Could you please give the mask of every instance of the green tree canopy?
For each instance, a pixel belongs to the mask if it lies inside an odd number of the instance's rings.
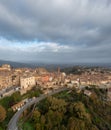
[[[38,123],[40,120],[41,113],[37,110],[36,109],[33,113],[33,119],[35,123]]]
[[[0,122],[4,121],[4,120],[6,117],[6,111],[4,107],[0,105]]]
[[[90,114],[86,112],[86,109],[83,103],[81,102],[76,102],[78,103],[74,103],[73,107],[74,105],[74,110],[77,117],[81,119],[85,119],[89,121],[91,120],[90,115]]]
[[[58,99],[53,97],[49,97],[48,100],[50,104],[50,108],[48,108],[54,111],[57,111],[63,113],[67,112],[66,111],[66,107],[67,103],[66,104],[65,100],[61,99]]]
[[[13,93],[11,97],[12,97],[13,102],[16,103],[20,101],[21,101],[22,97],[21,98],[20,92],[16,92],[14,93]]]

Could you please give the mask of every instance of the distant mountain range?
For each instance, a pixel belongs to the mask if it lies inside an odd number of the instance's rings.
[[[24,63],[20,62],[8,61],[4,60],[0,60],[0,66],[3,64],[9,64],[13,67],[16,68],[20,68],[29,67],[30,68],[43,67],[49,70],[53,70],[51,71],[56,70],[57,70],[58,66],[59,67],[62,69],[63,68],[77,66],[85,66],[92,67],[96,66],[105,67],[110,67],[111,69],[111,63],[44,63],[30,62]]]
[[[10,61],[0,60],[0,66],[3,64],[10,64],[12,67],[17,68],[32,67],[31,68],[35,67],[35,66],[27,63],[23,63]]]
[[[58,66],[59,67],[63,68],[67,66],[66,65],[58,64],[42,63],[31,63],[33,62],[27,63],[29,62],[25,63],[18,62],[10,61],[0,60],[0,66],[3,64],[10,64],[12,67],[17,68],[26,68],[24,67],[31,68],[42,67],[48,69],[46,70],[54,71],[52,70],[57,70]],[[69,66],[68,65],[68,67],[69,67]]]

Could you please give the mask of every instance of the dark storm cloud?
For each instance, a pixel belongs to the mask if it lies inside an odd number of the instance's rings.
[[[17,56],[22,56],[22,60],[26,58],[27,56],[34,60],[38,57],[40,59],[46,59],[46,60],[50,57],[51,60],[56,59],[54,60],[64,61],[67,59],[75,61],[99,61],[107,61],[111,60],[110,56],[111,54],[110,50],[111,48],[111,4],[110,0],[18,0],[0,0],[0,35],[1,39],[0,48],[0,55],[3,55],[5,59],[12,57],[12,59],[16,59]],[[3,48],[2,45],[3,45],[2,40],[4,41],[4,39],[9,39],[5,41],[7,43],[7,47]],[[31,47],[36,48],[34,52],[29,51]],[[7,53],[5,52],[10,49],[10,56],[7,57]],[[21,44],[25,44],[23,43],[26,42],[25,46],[24,48]],[[33,45],[28,45],[30,41]],[[37,41],[37,43],[33,44],[34,41]],[[42,40],[44,43],[40,44]],[[16,41],[12,43],[11,41]],[[18,42],[21,42],[19,45]],[[16,46],[12,45],[16,44]]]
[[[102,34],[97,29],[101,30],[105,26],[110,27],[111,19],[110,17],[111,13],[111,7],[106,0],[97,0],[93,2],[94,1],[87,0],[81,1],[83,0],[68,0],[70,1],[64,0],[45,0],[47,1],[41,0],[26,0],[22,1],[12,0],[6,1],[8,0],[2,0],[0,3],[0,32],[1,36],[6,37],[13,38],[19,40],[30,40],[37,39],[42,40],[59,41],[65,43],[76,42],[76,40],[81,40],[87,37],[91,38],[91,40],[96,39],[96,33],[101,36]]]

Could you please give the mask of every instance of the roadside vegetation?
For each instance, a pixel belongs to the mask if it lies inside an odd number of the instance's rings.
[[[16,92],[14,93],[10,96],[5,97],[1,99],[0,100],[0,130],[6,130],[8,123],[9,122],[11,118],[14,114],[13,110],[11,109],[11,105],[12,106],[17,103],[21,101],[26,98],[28,99],[29,98],[36,97],[41,96],[39,95],[43,92],[36,86],[31,89],[33,90],[28,91],[26,94],[22,95],[21,96],[20,92]]]
[[[25,114],[25,117],[31,110],[31,113],[30,118],[26,118],[29,120],[25,120],[25,121],[22,125],[22,129],[24,130],[28,130],[28,126],[32,126],[31,129],[32,130],[111,130],[111,103],[101,100],[101,93],[103,93],[104,92],[96,88],[93,87],[89,89],[92,91],[92,95],[89,97],[85,95],[84,94],[82,90],[80,93],[75,92],[77,91],[75,90],[69,91],[65,91],[55,95],[53,97],[49,97],[38,104],[36,106],[34,110],[32,112],[32,108],[28,110]],[[23,120],[23,115],[22,118]]]

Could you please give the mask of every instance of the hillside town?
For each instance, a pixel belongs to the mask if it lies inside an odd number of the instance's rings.
[[[57,71],[51,72],[48,71],[44,68],[13,68],[8,64],[3,64],[0,68],[0,97],[4,97],[5,96],[10,95],[16,91],[20,91],[21,95],[32,89],[32,87],[37,86],[45,93],[47,93],[51,90],[66,86],[67,87],[83,88],[85,86],[92,85],[96,85],[101,88],[104,88],[109,90],[108,93],[109,98],[111,98],[111,93],[110,89],[111,83],[111,71],[106,71],[100,68],[96,69],[90,69],[86,70],[81,74],[66,74],[65,72],[61,72],[60,68],[58,66]],[[86,92],[84,93],[89,93],[87,92]]]
[[[56,68],[56,70],[50,71],[42,67],[32,68],[13,68],[11,65],[7,64],[3,64],[0,68],[0,101],[1,103],[7,111],[7,118],[5,119],[10,123],[8,124],[9,130],[13,128],[13,123],[17,128],[16,123],[15,123],[11,120],[9,121],[9,119],[14,118],[13,120],[20,115],[14,116],[13,117],[14,113],[17,114],[20,112],[26,111],[24,110],[28,108],[32,109],[28,106],[32,106],[34,111],[35,106],[38,101],[46,98],[51,96],[49,95],[53,95],[62,91],[68,95],[70,95],[69,98],[71,101],[77,99],[82,100],[82,97],[84,98],[83,100],[87,100],[86,103],[92,100],[94,104],[95,102],[98,103],[98,102],[102,103],[101,108],[103,104],[107,105],[111,103],[111,71],[109,67],[109,69],[98,67],[75,67],[71,68],[70,67],[71,71],[67,72],[67,68],[65,69],[60,69],[60,67]],[[9,115],[10,111],[11,111],[12,115]],[[67,96],[64,98],[68,98]]]

